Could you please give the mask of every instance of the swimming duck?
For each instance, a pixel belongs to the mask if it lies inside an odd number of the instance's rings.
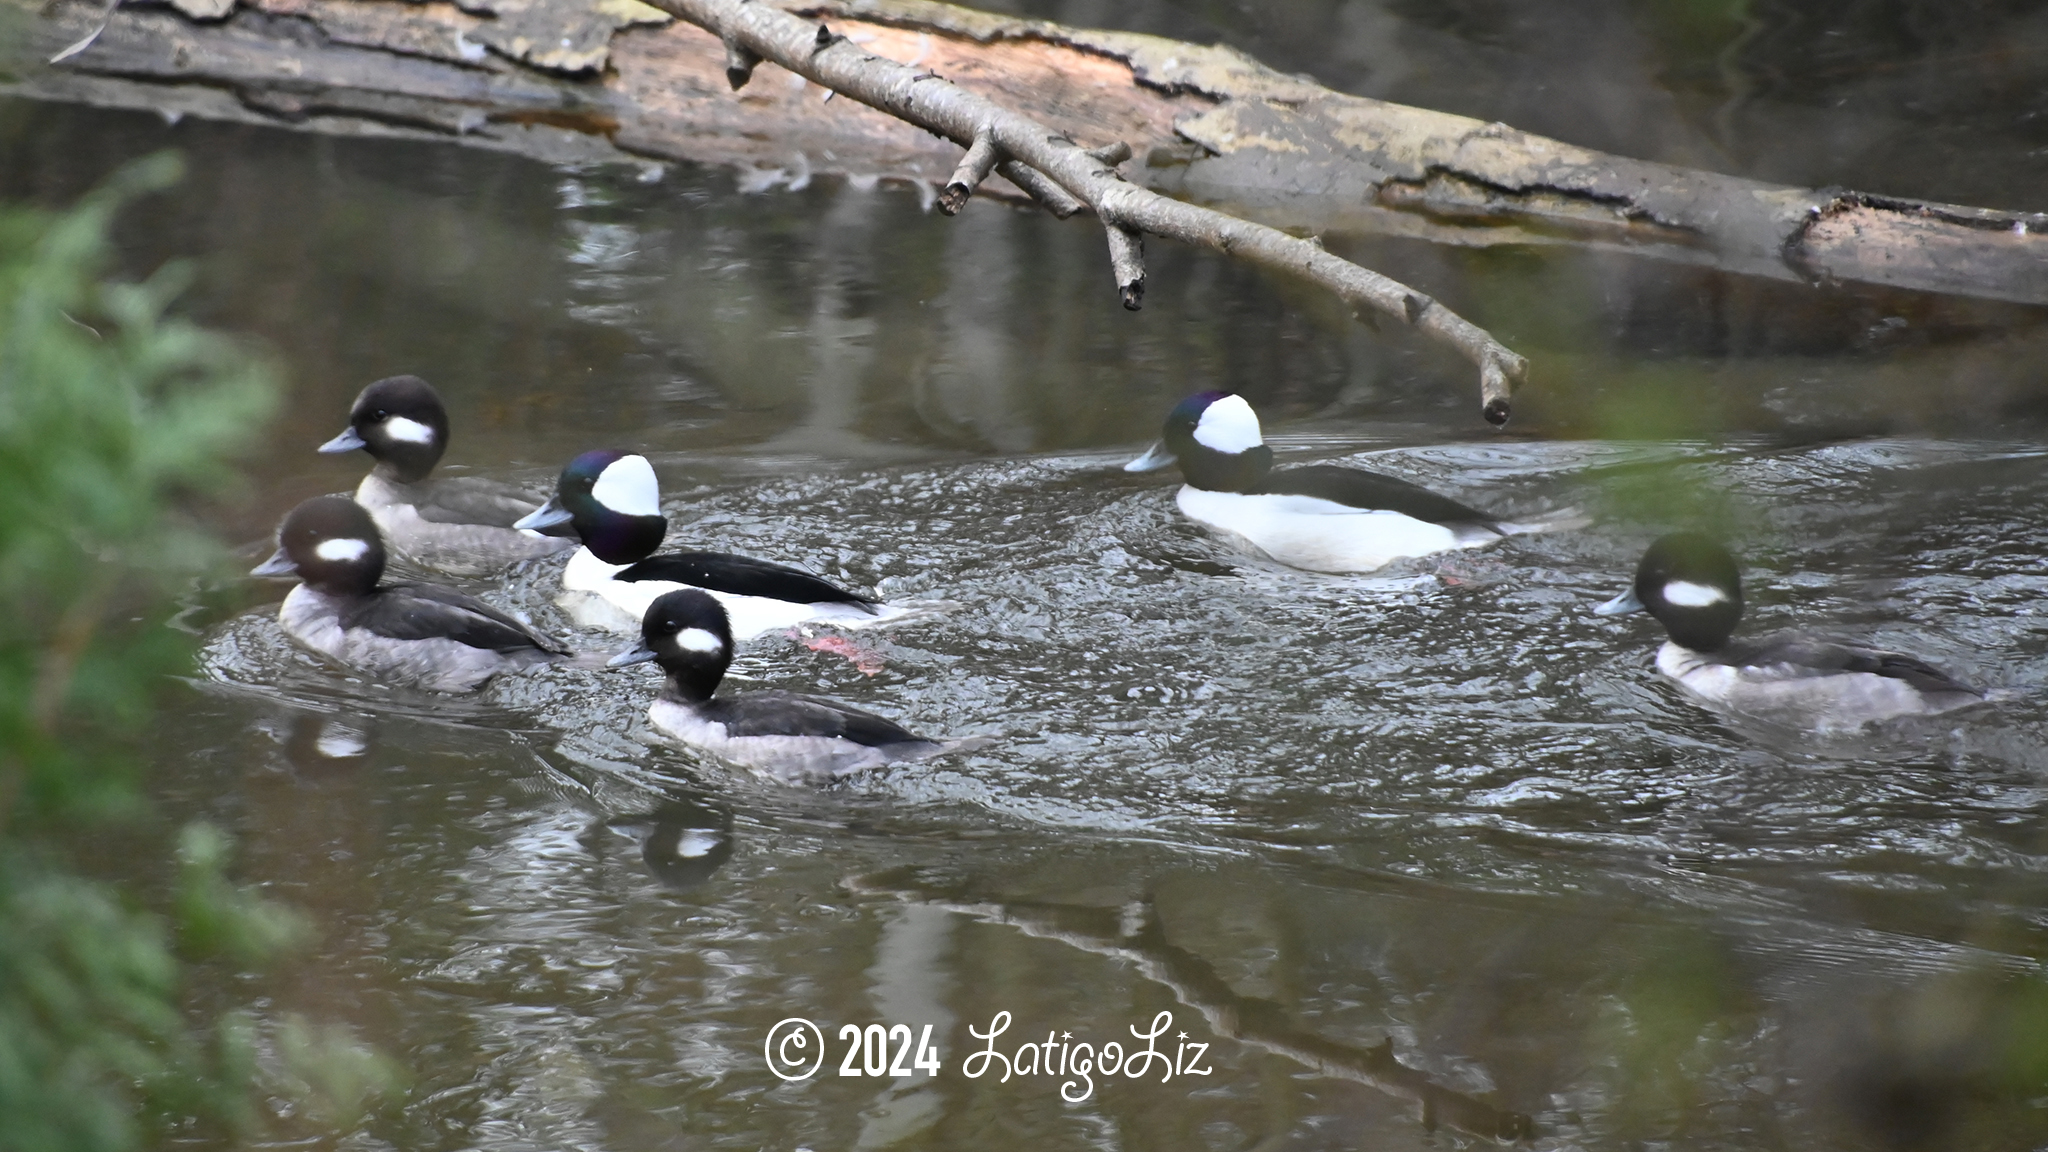
[[[726,611],[718,600],[698,588],[665,593],[650,605],[643,620],[641,644],[612,658],[613,667],[656,660],[669,679],[648,713],[653,726],[680,742],[788,784],[823,784],[864,769],[897,762],[922,760],[981,742],[977,741],[940,742],[921,737],[878,715],[831,700],[774,690],[720,697],[715,694],[734,653],[734,641]]]
[[[900,616],[904,611],[840,587],[800,569],[737,555],[713,552],[654,553],[666,535],[667,521],[659,506],[658,483],[650,463],[641,455],[599,449],[579,456],[562,471],[555,495],[539,510],[519,522],[522,527],[540,530],[569,524],[583,544],[564,569],[562,606],[580,625],[627,632],[638,630],[649,606],[662,594],[690,586],[714,594],[730,613],[732,634],[741,641],[803,623],[820,622],[855,628]]]
[[[1194,522],[1248,544],[1253,550],[1290,567],[1325,573],[1373,572],[1396,559],[1486,545],[1507,535],[1577,526],[1584,522],[1564,513],[1544,523],[1508,523],[1404,480],[1339,465],[1309,465],[1275,469],[1256,414],[1243,398],[1230,392],[1204,392],[1185,399],[1168,414],[1160,444],[1124,466],[1127,472],[1151,471],[1178,462],[1186,482],[1177,496],[1178,507]]]
[[[377,463],[357,488],[355,500],[371,512],[391,549],[417,563],[456,575],[478,575],[575,547],[574,539],[518,529],[513,525],[541,505],[529,492],[479,476],[431,477],[449,442],[449,425],[444,405],[434,388],[417,376],[403,375],[377,380],[363,390],[352,405],[349,427],[317,449],[328,454],[364,449]]]
[[[301,644],[381,680],[447,692],[471,691],[493,675],[568,658],[566,651],[499,610],[452,589],[424,583],[379,583],[386,563],[386,550],[370,513],[346,497],[324,496],[302,502],[281,522],[277,551],[251,574],[266,577],[296,577],[302,582],[288,594],[278,613],[283,629]]]
[[[1915,657],[1793,631],[1738,642],[1731,637],[1744,609],[1739,574],[1734,558],[1718,542],[1698,533],[1675,533],[1654,541],[1644,555],[1630,589],[1593,609],[1600,616],[1646,611],[1665,626],[1669,639],[1656,654],[1657,669],[1702,703],[1791,725],[1824,731],[1851,729],[1893,716],[1942,713],[1982,702],[1986,694]]]

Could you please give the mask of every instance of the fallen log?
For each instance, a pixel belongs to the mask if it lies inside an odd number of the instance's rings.
[[[1836,189],[1801,189],[1612,156],[1472,119],[1345,95],[1270,70],[1234,51],[1123,33],[1094,32],[910,0],[754,0],[827,27],[848,49],[933,75],[1087,148],[1123,142],[1135,157],[1118,170],[1128,184],[1299,235],[1392,234],[1452,245],[1563,245],[1615,251],[1781,281],[1850,282],[2034,304],[2048,303],[2048,215],[1956,207]],[[956,145],[767,63],[737,95],[728,82],[729,52],[719,38],[633,0],[242,0],[178,0],[177,8],[80,0],[0,0],[0,93],[362,135],[446,139],[558,161],[701,162],[737,168],[743,188],[800,187],[819,175],[907,183],[934,204],[959,172],[979,174]],[[1012,160],[978,186],[982,194],[1023,201]],[[1135,253],[1127,244],[1111,252],[1129,287]]]

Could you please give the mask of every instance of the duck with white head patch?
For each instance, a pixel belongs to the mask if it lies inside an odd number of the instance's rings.
[[[584,453],[564,468],[551,501],[519,523],[531,529],[570,525],[585,545],[573,555],[563,573],[562,607],[581,625],[625,632],[638,629],[649,605],[659,596],[688,586],[716,596],[731,614],[731,630],[739,641],[800,624],[816,622],[855,628],[903,616],[909,609],[886,605],[796,568],[732,554],[696,551],[655,554],[666,534],[667,521],[660,508],[658,484],[651,464],[641,455],[601,450]]]
[[[1631,588],[1593,610],[1601,616],[1644,611],[1663,624],[1669,637],[1656,656],[1657,669],[1702,703],[1785,725],[1819,731],[1846,731],[1892,717],[1941,713],[1983,702],[1985,693],[1914,657],[1788,630],[1743,642],[1731,639],[1744,607],[1739,573],[1733,557],[1718,542],[1698,533],[1675,533],[1656,540],[1643,555]]]
[[[562,533],[546,534],[515,528],[515,523],[538,508],[541,502],[524,490],[479,476],[435,477],[431,475],[449,443],[449,422],[438,392],[418,376],[402,375],[378,380],[362,390],[352,406],[349,427],[317,449],[330,454],[363,449],[377,461],[356,491],[356,501],[371,512],[392,550],[420,564],[458,575],[475,575],[494,571],[514,563],[574,548],[576,542]]]
[[[1126,471],[1150,471],[1178,462],[1185,480],[1176,503],[1192,521],[1249,545],[1255,551],[1290,567],[1325,573],[1371,573],[1396,559],[1488,544],[1510,534],[1581,526],[1584,522],[1566,513],[1546,522],[1522,524],[1504,522],[1407,481],[1345,466],[1311,465],[1275,469],[1256,414],[1244,398],[1229,392],[1204,392],[1188,398],[1169,413],[1160,443],[1125,467]]]
[[[881,716],[834,701],[777,690],[722,697],[715,694],[733,657],[734,641],[725,608],[709,594],[695,588],[665,593],[650,605],[643,620],[641,644],[611,659],[615,667],[656,660],[669,679],[648,713],[653,726],[684,744],[787,784],[823,784],[865,769],[892,763],[921,760],[983,743],[982,739],[942,742],[919,737]]]
[[[283,629],[301,644],[380,680],[448,692],[469,691],[498,673],[566,659],[568,653],[499,610],[452,589],[421,583],[381,583],[387,552],[368,511],[342,496],[308,499],[292,511],[279,527],[277,552],[251,573],[267,577],[296,577],[302,582],[287,595],[278,615]]]

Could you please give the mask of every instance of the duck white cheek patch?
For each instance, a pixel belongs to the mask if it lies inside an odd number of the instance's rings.
[[[396,441],[417,444],[432,444],[435,439],[434,430],[428,425],[403,417],[393,416],[385,422],[384,429],[387,436]]]
[[[322,541],[313,551],[319,559],[334,562],[358,561],[370,551],[370,544],[365,540],[350,538],[339,538]]]
[[[651,465],[645,458],[637,455],[629,455],[612,462],[599,476],[592,488],[592,496],[605,507],[622,514],[633,516],[659,516],[658,485]]]
[[[1727,602],[1727,595],[1720,588],[1686,581],[1675,581],[1666,584],[1662,590],[1662,597],[1666,602],[1680,607],[1701,608]]]
[[[709,654],[723,651],[725,645],[716,635],[703,628],[689,628],[677,634],[676,639],[677,645],[687,651]]]
[[[680,835],[677,846],[677,855],[683,858],[696,859],[707,855],[719,846],[722,838],[716,833],[708,830],[688,829]]]
[[[1215,401],[1205,409],[1192,436],[1197,442],[1218,452],[1236,454],[1258,446],[1263,442],[1261,428],[1256,414],[1242,397],[1231,395]]]

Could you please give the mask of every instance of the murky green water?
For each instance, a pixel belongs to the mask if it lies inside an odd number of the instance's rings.
[[[834,186],[743,197],[720,172],[558,171],[454,148],[376,145],[18,104],[0,106],[0,194],[62,201],[125,157],[175,143],[195,161],[188,185],[127,224],[129,264],[197,257],[194,313],[273,346],[294,389],[222,534],[254,543],[300,497],[352,487],[362,461],[313,455],[369,378],[418,371],[451,401],[455,465],[544,485],[568,455],[605,444],[648,451],[666,483],[672,542],[791,560],[888,595],[958,601],[945,617],[856,637],[863,666],[788,636],[760,641],[736,670],[761,682],[847,697],[932,734],[992,737],[983,750],[810,793],[767,784],[660,746],[642,721],[654,674],[549,669],[456,701],[357,684],[307,660],[276,632],[265,587],[213,626],[190,696],[163,727],[156,781],[168,818],[208,815],[239,834],[243,872],[320,923],[319,949],[244,995],[266,1010],[346,1023],[412,1069],[409,1101],[344,1142],[358,1149],[1449,1147],[1526,1127],[1541,1148],[2038,1148],[2046,1139],[2048,801],[2047,425],[2042,421],[2038,310],[1728,281],[1654,264],[1384,244],[1368,253],[1534,353],[1538,381],[1505,436],[1480,427],[1464,368],[1417,344],[1344,326],[1291,287],[1160,244],[1144,313],[1114,308],[1094,229],[978,204],[954,221],[920,215],[911,195]],[[1738,728],[1688,704],[1653,676],[1654,627],[1589,616],[1660,530],[1705,523],[1747,556],[1753,628],[1824,624],[1905,647],[2009,694],[1993,708],[1823,746]],[[1170,480],[1115,472],[1183,393],[1236,388],[1257,402],[1283,458],[1363,461],[1506,513],[1578,504],[1597,524],[1359,578],[1313,577],[1246,560],[1177,518]],[[1808,25],[1767,9],[1729,60],[1756,83],[1726,117],[1642,22],[1614,83],[1666,109],[1633,115],[1787,157],[1802,88],[1765,65]],[[1550,50],[1392,5],[1287,12],[1390,24],[1413,86],[1462,50],[1567,83]],[[1142,1045],[1161,1011],[1179,1075],[965,1074],[999,1013],[1011,1022],[996,1046]],[[1991,188],[1929,170],[1886,190],[2031,206],[2024,108],[1964,160]],[[939,1076],[840,1076],[843,1025],[931,1025]],[[819,1076],[787,1084],[768,1070],[763,1043],[785,1017],[815,1020],[830,1050]],[[1842,22],[1879,72],[1931,68],[1941,43],[1887,39],[1864,12]],[[477,589],[564,633],[546,563]],[[162,871],[163,836],[145,828],[112,853],[138,879]],[[1285,58],[1308,35],[1275,15],[1251,39],[1288,67],[1344,62]],[[1988,133],[1993,99],[1959,80],[1947,125]],[[1887,105],[1839,120],[1878,140],[1918,122]],[[1527,115],[1459,107],[1567,136],[1531,79]],[[1824,183],[1737,157],[1730,170]],[[1652,155],[1644,138],[1579,140]]]

